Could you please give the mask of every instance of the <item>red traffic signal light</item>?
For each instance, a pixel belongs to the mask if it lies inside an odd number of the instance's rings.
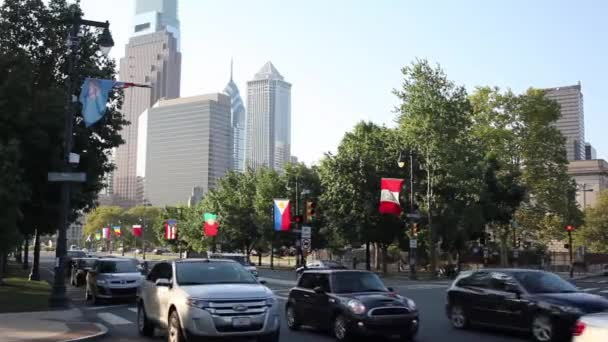
[[[566,227],[566,231],[570,232],[574,230],[574,226],[570,225],[567,225]]]
[[[301,215],[297,215],[294,217],[294,221],[297,225],[298,224],[302,223],[302,217]]]

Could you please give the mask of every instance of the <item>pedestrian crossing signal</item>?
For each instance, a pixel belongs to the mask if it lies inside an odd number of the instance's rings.
[[[311,223],[315,221],[316,211],[316,202],[313,200],[307,200],[306,205],[306,221],[307,223]]]

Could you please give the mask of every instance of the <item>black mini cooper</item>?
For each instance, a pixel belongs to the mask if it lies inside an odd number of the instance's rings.
[[[340,270],[316,270],[314,271],[305,271],[299,279],[297,286],[290,290],[289,296],[286,306],[286,315],[288,327],[293,330],[298,329],[302,325],[308,325],[331,331],[338,341],[346,341],[358,336],[380,336],[413,339],[418,330],[419,324],[418,311],[414,302],[410,299],[396,294],[390,288],[386,288],[380,278],[374,273],[366,271]]]

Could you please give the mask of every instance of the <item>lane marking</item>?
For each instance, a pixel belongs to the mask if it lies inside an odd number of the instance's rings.
[[[87,307],[86,310],[94,311],[108,309],[114,309],[123,308],[130,304],[124,304],[122,305],[115,305],[99,306]]]
[[[598,291],[601,293],[608,293],[608,290],[601,290],[603,291]]]
[[[134,307],[130,307],[132,308],[128,308],[128,310],[134,313],[138,313],[137,312],[138,309]]]
[[[598,288],[586,288],[581,291],[587,292],[590,292],[595,291],[600,289]]]
[[[106,312],[102,313],[98,313],[97,316],[101,319],[107,323],[111,325],[123,325],[132,324],[134,323],[114,314]]]

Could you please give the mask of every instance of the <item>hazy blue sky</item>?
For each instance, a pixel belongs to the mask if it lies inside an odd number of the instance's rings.
[[[585,99],[586,139],[596,147],[600,158],[608,158],[608,139],[604,138],[608,128],[608,72],[606,68],[608,53],[608,2],[600,0],[492,1],[445,1],[331,0],[284,1],[275,0],[180,0],[179,7],[182,36],[182,96],[221,91],[228,81],[230,57],[235,59],[235,79],[245,100],[247,80],[269,59],[292,85],[292,154],[309,163],[318,160],[325,151],[334,151],[345,132],[361,119],[392,125],[395,117],[393,109],[398,103],[391,90],[400,86],[400,68],[418,57],[441,64],[451,79],[471,89],[479,85],[509,87],[518,92],[530,87],[548,87],[574,84],[581,80]],[[134,0],[81,0],[87,19],[110,20],[116,46],[112,53],[117,59],[122,56],[129,36]]]

